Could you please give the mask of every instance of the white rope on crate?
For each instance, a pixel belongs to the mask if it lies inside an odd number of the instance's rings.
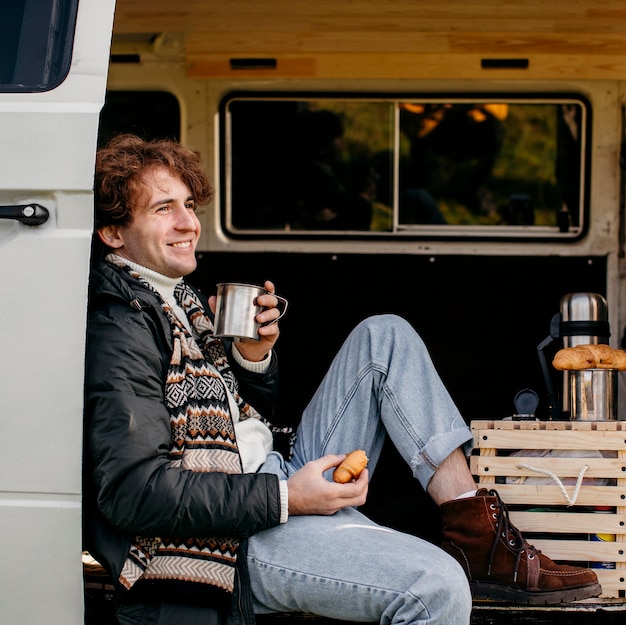
[[[516,466],[521,469],[525,469],[548,476],[556,483],[560,490],[569,507],[575,505],[582,483],[585,472],[589,469],[589,465],[584,465],[581,469],[578,476],[572,496],[568,494],[560,478],[550,470],[541,468],[533,467],[525,463],[522,463]]]

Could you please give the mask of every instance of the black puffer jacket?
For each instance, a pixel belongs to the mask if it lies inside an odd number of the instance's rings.
[[[132,537],[166,535],[184,537],[229,535],[243,538],[279,523],[280,504],[277,476],[265,474],[230,475],[221,473],[198,473],[172,467],[168,458],[170,443],[169,413],[164,403],[164,383],[170,360],[172,343],[170,327],[155,294],[124,272],[103,262],[91,277],[86,359],[84,516],[85,522],[85,546],[116,580],[127,555]],[[275,355],[266,374],[253,373],[242,368],[232,359],[231,365],[238,378],[242,397],[264,415],[270,417],[277,386]],[[239,558],[238,592],[241,605],[248,605],[249,585],[240,581],[247,579],[244,558]]]

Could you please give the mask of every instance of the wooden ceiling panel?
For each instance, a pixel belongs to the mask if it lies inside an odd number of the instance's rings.
[[[410,0],[318,0],[314,2],[302,2],[291,0],[179,0],[173,4],[170,0],[117,0],[115,31],[126,33],[168,29],[190,32],[199,28],[205,31],[222,32],[252,31],[261,32],[265,30],[296,33],[341,31],[346,32],[506,32],[626,32],[626,9],[623,0],[483,0],[461,2]]]
[[[326,67],[346,77],[352,76],[355,54],[380,68],[381,75],[396,75],[405,55],[415,55],[408,77],[419,77],[437,72],[443,62],[435,55],[446,55],[444,77],[463,76],[468,64],[480,63],[480,56],[531,57],[530,72],[538,65],[560,67],[553,57],[558,54],[574,73],[600,77],[624,77],[621,58],[626,56],[626,1],[619,0],[468,0],[464,2],[440,0],[321,0],[306,2],[290,0],[117,0],[114,35],[169,32],[182,34],[190,73],[194,75],[228,75],[230,58],[257,56],[277,58],[285,76],[326,77]],[[463,55],[476,55],[477,59],[463,59]]]

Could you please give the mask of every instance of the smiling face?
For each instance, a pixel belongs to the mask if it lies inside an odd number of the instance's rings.
[[[147,169],[139,178],[139,188],[143,190],[135,199],[131,222],[128,226],[110,225],[99,229],[99,236],[106,245],[114,249],[116,253],[134,262],[166,276],[174,278],[189,275],[196,267],[195,251],[201,230],[200,223],[195,213],[196,203],[189,188],[178,175],[173,175],[166,167],[158,165]]]

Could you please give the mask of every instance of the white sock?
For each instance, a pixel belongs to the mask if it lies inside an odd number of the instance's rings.
[[[477,490],[473,490],[462,494],[456,497],[455,499],[460,499],[472,497],[476,496]]]

